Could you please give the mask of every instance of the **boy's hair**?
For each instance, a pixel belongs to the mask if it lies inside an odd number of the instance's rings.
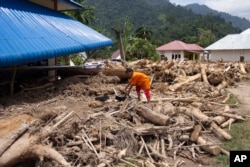
[[[131,68],[126,68],[125,74],[126,72],[126,74],[130,72],[133,72],[133,69]]]

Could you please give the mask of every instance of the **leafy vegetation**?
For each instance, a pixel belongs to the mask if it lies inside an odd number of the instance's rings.
[[[158,56],[150,50],[173,40],[180,40],[187,43],[196,43],[203,47],[206,47],[217,40],[231,33],[240,33],[242,29],[233,27],[231,23],[227,22],[221,17],[219,15],[205,14],[207,15],[196,14],[191,10],[178,5],[177,6],[171,3],[167,0],[126,0],[128,1],[120,0],[80,0],[78,1],[84,5],[84,9],[75,13],[67,13],[76,18],[94,29],[111,38],[115,43],[113,47],[100,51],[98,50],[95,54],[100,57],[106,56],[107,54],[111,55],[111,53],[119,48],[117,35],[114,33],[113,29],[119,30],[122,34],[122,39],[126,55],[130,58],[147,58],[154,59]],[[149,50],[142,52],[142,48]]]
[[[158,46],[164,44],[173,40],[181,40],[187,43],[191,43],[193,42],[201,44],[201,46],[205,47],[218,39],[219,39],[230,33],[237,33],[241,31],[239,28],[235,28],[229,23],[228,23],[218,15],[204,15],[196,14],[190,10],[180,6],[176,6],[172,4],[166,0],[156,0],[152,1],[148,0],[130,0],[126,1],[120,0],[86,0],[86,3],[95,7],[95,14],[97,21],[90,25],[94,27],[98,27],[101,29],[105,29],[106,35],[111,37],[111,38],[115,39],[114,35],[111,30],[111,28],[117,26],[117,23],[123,23],[127,18],[131,22],[134,30],[139,28],[143,26],[147,29],[152,30],[152,35],[151,42]],[[199,37],[201,28],[205,32],[210,32],[211,36],[207,42],[204,42],[204,37],[203,39]]]

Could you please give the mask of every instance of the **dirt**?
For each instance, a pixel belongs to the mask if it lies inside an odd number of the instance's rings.
[[[88,118],[94,113],[100,111],[100,107],[105,111],[117,111],[115,107],[123,105],[123,102],[118,102],[114,105],[113,101],[115,97],[114,94],[110,93],[110,88],[114,88],[119,91],[125,88],[125,84],[102,84],[103,81],[95,77],[91,78],[91,81],[87,81],[83,78],[72,77],[57,81],[51,85],[45,82],[33,83],[35,82],[26,83],[24,91],[16,93],[13,97],[5,96],[1,96],[0,101],[0,119],[4,119],[8,117],[23,114],[29,114],[37,118],[41,119],[41,125],[51,124],[51,120],[62,113],[72,111],[76,111],[77,115],[72,124],[68,124],[58,131],[65,131],[61,134],[74,134],[73,130],[77,130],[78,123],[86,121],[85,127],[86,126],[94,133],[99,130],[95,127],[91,127],[93,122]],[[225,89],[237,96],[240,102],[237,108],[232,109],[243,114],[249,114],[249,108],[248,104],[250,100],[250,80],[245,80],[232,87]],[[204,167],[209,167],[214,158],[213,156],[205,155],[199,157],[199,160],[195,161],[191,161],[182,157],[177,157],[179,160],[184,162],[183,167],[195,166]],[[105,94],[103,93],[108,93],[110,98],[108,104],[104,106],[103,103],[94,103],[95,97]],[[67,141],[60,141],[62,136],[54,136],[54,140],[57,140],[58,148],[60,144],[63,145]],[[108,126],[115,129],[116,125],[106,125],[105,119],[101,121],[103,127]],[[124,114],[120,119],[127,117]],[[39,88],[33,90],[34,87]]]
[[[239,83],[234,87],[227,88],[227,92],[228,91],[236,96],[239,101],[238,107],[236,108],[233,109],[236,110],[241,113],[241,114],[246,115],[250,114],[250,108],[249,104],[250,100],[250,81],[249,79],[245,79],[247,80],[244,80]]]

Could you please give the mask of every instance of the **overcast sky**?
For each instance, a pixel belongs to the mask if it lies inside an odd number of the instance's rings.
[[[244,17],[249,20],[250,20],[250,1],[248,0],[170,0],[171,3],[175,3],[175,4],[184,6],[188,4],[196,3],[203,4],[209,7],[210,8],[221,12],[225,12],[235,16]]]

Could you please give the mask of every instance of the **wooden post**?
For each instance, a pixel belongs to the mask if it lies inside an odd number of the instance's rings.
[[[48,70],[48,76],[50,79],[49,80],[51,81],[55,81],[56,71],[57,70]],[[55,64],[55,58],[52,58],[48,59],[48,66],[54,66]]]
[[[16,69],[17,71],[16,66],[14,66],[13,71],[12,80],[11,78],[10,87],[10,96],[13,96],[14,92],[14,85],[16,74]]]

